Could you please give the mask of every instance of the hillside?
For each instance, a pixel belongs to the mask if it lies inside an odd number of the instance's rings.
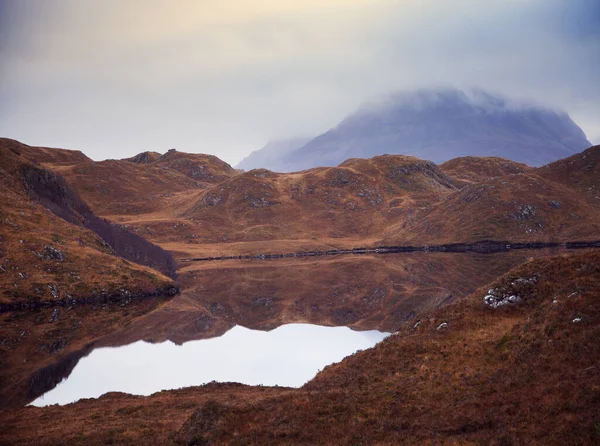
[[[0,154],[0,168],[2,187],[0,205],[0,248],[1,262],[0,277],[2,292],[0,302],[3,306],[25,305],[34,306],[42,304],[108,297],[125,293],[136,296],[166,292],[173,287],[173,281],[157,271],[133,262],[154,266],[168,274],[175,273],[168,253],[142,239],[95,216],[57,174],[31,162],[27,158],[39,150],[3,139]],[[60,159],[64,162],[72,162],[71,154],[42,148],[40,159],[55,163]],[[117,256],[118,251],[130,260]],[[75,153],[75,159],[82,158]]]
[[[65,178],[97,214],[171,251],[178,257],[195,257],[317,250],[383,245],[414,245],[474,242],[487,239],[526,242],[557,242],[598,239],[600,215],[598,194],[597,147],[538,169],[499,157],[468,157],[456,158],[438,166],[431,162],[399,155],[382,155],[369,159],[351,158],[335,167],[321,167],[293,173],[276,173],[261,168],[241,173],[214,157],[173,151],[136,163],[130,160],[84,161],[73,164],[45,164]]]
[[[98,445],[108,442],[134,444],[151,440],[160,444],[229,443],[268,444],[292,443],[319,444],[334,438],[341,444],[371,442],[390,444],[438,443],[515,444],[524,441],[546,444],[592,444],[599,439],[600,377],[595,369],[600,360],[599,252],[579,252],[525,263],[461,301],[421,317],[372,349],[363,351],[325,369],[301,389],[257,387],[216,383],[194,388],[161,392],[146,398],[114,393],[95,400],[84,400],[71,405],[0,412],[5,428],[0,435],[0,441],[27,444],[51,444],[57,440]],[[490,306],[510,296],[518,296],[505,305]],[[57,418],[70,419],[69,423],[55,423]]]
[[[600,207],[600,146],[594,146],[580,153],[547,165],[538,170],[538,174],[545,178],[551,179],[582,194],[591,206],[596,207]]]
[[[469,185],[485,182],[491,178],[498,177],[508,178],[512,175],[531,173],[534,169],[524,164],[497,157],[459,157],[446,162],[439,166],[441,171],[453,179],[454,184],[460,188]]]
[[[252,158],[262,161],[259,167],[288,172],[322,166],[335,166],[347,159],[355,157],[366,158],[384,154],[396,154],[407,155],[442,163],[454,158],[467,156],[486,157],[492,156],[505,158],[533,166],[540,166],[571,155],[583,150],[591,145],[580,128],[564,112],[523,104],[479,90],[465,92],[450,88],[438,88],[392,94],[378,101],[364,105],[333,128],[294,150],[277,153],[258,152]]]
[[[395,210],[410,201],[416,208],[420,201],[435,201],[454,190],[450,180],[434,164],[408,157],[374,157],[370,160],[349,160],[335,168],[320,168],[294,174],[278,174],[264,170],[254,170],[241,174],[197,194],[186,207],[182,207],[176,215],[193,221],[195,226],[202,228],[213,226],[218,232],[207,241],[246,241],[280,239],[300,239],[313,237],[340,238],[349,237],[356,238],[367,237],[382,229]]]
[[[545,241],[592,240],[597,239],[600,233],[600,224],[598,208],[592,206],[577,192],[559,183],[547,180],[534,173],[526,175],[519,174],[508,177],[494,177],[481,182],[468,185],[442,200],[418,211],[412,219],[392,225],[386,230],[382,244],[387,245],[406,243],[416,243],[420,240],[426,240],[430,243],[441,244],[459,240],[469,242],[480,240],[537,241]]]
[[[600,236],[600,162],[600,147],[595,146],[573,156],[536,169],[499,159],[459,158],[443,164],[440,169],[465,185],[456,193],[418,213],[413,221],[388,229],[384,243],[392,243],[403,240],[433,240],[438,244],[458,239],[457,229],[463,235],[461,240],[470,241],[488,239],[517,241],[532,240],[560,241],[580,239],[594,240]]]
[[[156,159],[152,164],[157,167],[173,170],[183,174],[196,181],[213,184],[223,181],[236,174],[236,171],[228,164],[213,155],[197,154],[191,154],[177,151],[171,148],[168,152]]]
[[[67,165],[88,162],[92,160],[85,155],[81,151],[55,148],[37,147],[32,147],[15,140],[0,137],[0,148],[4,151],[9,151],[16,155],[24,158],[35,164],[47,165]]]

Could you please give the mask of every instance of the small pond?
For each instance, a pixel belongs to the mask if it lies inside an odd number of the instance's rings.
[[[125,346],[95,349],[88,356],[81,359],[69,377],[51,390],[31,403],[36,406],[71,403],[83,398],[98,397],[107,392],[116,391],[139,395],[147,395],[163,390],[200,385],[213,381],[232,382],[254,385],[299,387],[314,377],[319,370],[332,363],[338,362],[354,352],[374,346],[389,334],[377,331],[354,331],[347,327],[329,327],[307,324],[287,324],[268,332],[248,329],[237,325],[220,337],[176,345],[170,341],[154,344],[139,341]]]

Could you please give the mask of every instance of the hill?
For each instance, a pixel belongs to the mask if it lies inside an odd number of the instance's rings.
[[[198,193],[188,206],[182,207],[176,215],[192,220],[195,226],[206,228],[213,227],[216,232],[208,242],[223,241],[247,241],[281,239],[368,237],[383,227],[396,208],[407,200],[418,206],[418,200],[436,200],[455,189],[450,180],[434,164],[409,157],[395,156],[384,156],[366,160],[349,160],[337,167],[313,169],[295,174],[278,174],[262,169],[246,172]]]
[[[581,153],[536,169],[499,159],[461,158],[450,161],[441,166],[441,170],[466,185],[456,193],[418,213],[413,221],[389,229],[385,244],[408,239],[415,240],[425,239],[440,243],[459,239],[471,241],[488,239],[518,241],[529,240],[561,241],[580,239],[594,240],[600,236],[600,166],[600,146],[594,146]]]
[[[0,205],[0,248],[1,262],[0,277],[2,292],[0,302],[3,307],[47,305],[51,303],[109,298],[116,295],[136,296],[166,292],[173,287],[173,281],[157,271],[141,264],[157,267],[167,274],[174,274],[174,266],[169,254],[139,237],[96,217],[79,197],[71,191],[60,175],[28,160],[28,158],[46,161],[53,164],[88,160],[80,154],[26,146],[11,140],[0,140],[0,170],[2,186]]]
[[[491,178],[498,177],[508,178],[512,175],[531,173],[534,169],[524,164],[497,157],[473,157],[469,156],[456,158],[444,163],[439,166],[441,170],[453,180],[454,184],[460,188],[469,185],[485,182]]]
[[[600,206],[600,146],[594,146],[580,153],[547,165],[538,170],[538,174],[545,178],[551,179],[583,195],[591,206],[596,207]]]
[[[599,227],[597,147],[538,169],[499,157],[458,157],[438,166],[432,162],[399,155],[383,155],[369,159],[351,158],[335,167],[321,167],[293,173],[277,173],[263,169],[240,172],[214,157],[173,151],[138,164],[126,160],[84,161],[71,164],[45,164],[65,178],[98,215],[160,245],[180,257],[196,257],[331,249],[383,245],[424,245],[495,240],[522,242],[557,242],[598,239]]]
[[[179,152],[171,148],[168,152],[156,159],[153,165],[160,168],[164,168],[176,171],[183,174],[196,181],[213,184],[223,181],[236,174],[236,171],[228,164],[213,155],[198,154],[194,154]]]
[[[478,90],[464,92],[450,88],[439,88],[392,94],[380,101],[364,105],[333,128],[294,150],[277,153],[258,152],[252,157],[263,162],[259,167],[288,172],[320,166],[334,166],[349,158],[357,157],[366,158],[384,154],[398,154],[412,156],[441,163],[457,157],[471,156],[482,157],[496,156],[527,164],[531,166],[540,166],[574,154],[590,146],[582,130],[563,112],[536,106],[522,104]]]

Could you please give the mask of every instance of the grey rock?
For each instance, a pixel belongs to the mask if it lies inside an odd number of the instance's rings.
[[[561,203],[559,201],[555,200],[550,200],[549,202],[548,200],[548,205],[553,208],[555,209],[559,209],[561,207]]]
[[[63,253],[58,249],[54,247],[46,245],[44,248],[45,259],[50,259],[57,260],[61,262],[65,260],[65,257]]]
[[[53,284],[49,284],[51,285],[48,285],[48,289],[49,289],[51,294],[54,299],[58,299],[59,295],[59,291],[57,285]]]
[[[517,211],[511,214],[511,216],[513,219],[521,221],[533,219],[536,215],[536,207],[532,205],[525,204],[520,206]]]
[[[58,321],[60,314],[60,310],[57,308],[55,308],[52,312],[49,322],[53,323]]]

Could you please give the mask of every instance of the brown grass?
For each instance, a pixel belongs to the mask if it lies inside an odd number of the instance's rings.
[[[39,204],[32,202],[27,194],[21,173],[22,167],[27,161],[4,147],[0,159],[0,168],[5,174],[0,181],[0,304],[25,303],[31,305],[42,302],[52,302],[66,300],[77,300],[100,294],[108,295],[122,293],[126,290],[132,294],[144,294],[172,285],[173,281],[153,269],[135,264],[116,256],[111,248],[101,239],[90,231],[61,219]]]
[[[137,164],[126,161],[86,162],[47,165],[60,171],[99,215],[127,226],[136,233],[185,257],[201,255],[273,252],[286,245],[353,247],[368,245],[440,244],[491,239],[527,242],[540,241],[547,242],[597,239],[600,232],[600,187],[598,169],[598,148],[591,148],[586,152],[539,169],[502,159],[465,157],[452,160],[440,166],[410,157],[382,155],[371,159],[351,159],[337,167],[312,169],[283,175],[262,169],[239,173],[213,157],[176,152],[165,155],[148,164]],[[535,215],[518,216],[523,206],[535,206]],[[109,199],[118,196],[118,203]]]

